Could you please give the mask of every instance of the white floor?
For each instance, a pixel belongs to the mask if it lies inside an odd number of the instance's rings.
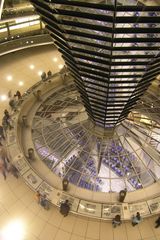
[[[18,90],[23,93],[27,89],[33,85],[42,78],[40,76],[43,71],[48,72],[49,69],[54,73],[59,71],[62,66],[63,68],[64,62],[62,59],[60,54],[56,51],[54,46],[48,45],[49,46],[44,46],[27,49],[13,53],[0,57],[0,111],[1,109],[0,116],[0,120],[2,116],[3,110],[8,104],[8,99],[5,98],[8,96],[8,92],[12,89],[12,96]]]
[[[0,175],[0,233],[4,234],[6,227],[9,224],[15,221],[19,221],[23,226],[19,227],[18,222],[12,226],[10,224],[10,237],[1,240],[45,240],[128,240],[160,240],[160,228],[156,229],[154,227],[154,222],[157,216],[152,217],[145,219],[138,226],[132,227],[130,222],[123,223],[121,226],[114,229],[112,227],[111,222],[106,222],[73,215],[70,214],[69,216],[65,218],[60,214],[58,209],[52,206],[49,211],[42,209],[36,202],[34,194],[24,182],[21,178],[17,179],[10,175],[7,176],[7,181],[4,180],[2,175]],[[10,56],[1,57],[0,62],[0,74],[1,78],[0,97],[0,111],[1,109],[0,118],[3,114],[3,110],[8,106],[7,100],[4,99],[3,95],[6,95],[11,88],[13,93],[18,89],[23,92],[38,80],[39,80],[38,71],[48,71],[49,69],[53,72],[58,71],[61,63],[63,66],[63,61],[58,53],[54,51],[52,47],[47,46],[15,53]],[[24,228],[25,238],[20,238],[16,237],[16,229],[18,227],[18,232]],[[6,77],[10,75],[13,77],[11,81],[7,81]],[[23,86],[19,86],[19,80],[24,82]],[[32,63],[36,67],[33,69],[29,69]],[[51,60],[57,57],[57,62]]]
[[[0,186],[0,228],[3,232],[4,227],[10,222],[18,220],[23,224],[22,230],[24,227],[25,238],[21,239],[31,240],[35,240],[37,239],[42,240],[46,239],[47,240],[91,240],[95,239],[100,240],[138,240],[142,239],[149,240],[156,240],[160,239],[160,228],[154,229],[154,222],[156,217],[145,219],[138,226],[132,227],[130,222],[123,223],[120,227],[113,229],[110,222],[107,222],[90,219],[89,218],[72,215],[71,214],[67,217],[64,218],[59,212],[59,210],[53,206],[47,211],[41,208],[37,203],[35,199],[34,193],[25,185],[21,179],[16,179],[12,176],[8,175],[6,182],[0,175],[1,188]],[[6,240],[13,240],[19,238],[14,238],[15,231],[11,233],[12,229],[10,233],[13,237]]]

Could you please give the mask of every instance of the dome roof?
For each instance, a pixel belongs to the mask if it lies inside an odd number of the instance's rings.
[[[160,175],[160,171],[158,159],[160,146],[159,141],[159,124],[156,122],[157,110],[156,106],[158,99],[153,97],[153,90],[154,84],[148,91],[127,118],[116,127],[113,132],[106,131],[102,128],[97,129],[97,127],[88,116],[82,103],[78,92],[73,83],[71,85],[53,89],[53,93],[41,104],[37,111],[33,120],[32,133],[33,141],[38,154],[42,160],[55,174],[62,178],[67,178],[69,182],[79,187],[95,191],[110,192],[118,192],[126,187],[128,191],[133,191],[148,186],[158,180]]]

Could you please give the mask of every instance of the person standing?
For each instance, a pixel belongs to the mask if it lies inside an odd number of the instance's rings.
[[[7,109],[5,109],[4,111],[4,115],[8,121],[9,118],[10,120],[10,115]]]
[[[37,191],[35,195],[36,200],[39,205],[40,203],[41,195],[39,191]]]
[[[60,208],[60,212],[64,217],[68,216],[70,209],[70,205],[68,200],[64,201],[66,202],[61,203]]]
[[[126,187],[125,189],[120,191],[119,194],[119,202],[123,203],[126,196],[127,191]]]
[[[132,226],[134,226],[138,224],[142,221],[142,217],[141,217],[139,212],[137,212],[136,216],[133,216],[132,219]]]
[[[155,228],[158,228],[160,225],[160,215],[156,221],[155,220],[156,225]]]
[[[47,73],[48,78],[49,80],[52,76],[52,72],[49,70]]]
[[[19,101],[22,97],[21,94],[19,90],[18,89],[15,95],[15,96],[19,98],[18,99]]]
[[[46,194],[42,195],[40,197],[40,203],[41,205],[44,209],[49,210],[49,202],[48,202]]]
[[[41,79],[44,83],[46,80],[47,76],[45,72],[44,71],[41,75]]]
[[[112,221],[112,224],[115,229],[117,227],[115,226],[120,226],[121,224],[121,216],[120,215],[116,215]]]

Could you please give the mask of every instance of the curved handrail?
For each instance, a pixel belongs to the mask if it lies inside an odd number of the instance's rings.
[[[73,197],[71,192],[64,192],[59,188],[54,187],[49,183],[45,180],[43,176],[35,170],[36,162],[32,164],[27,159],[22,146],[22,142],[19,141],[19,136],[18,129],[23,128],[20,125],[21,117],[24,113],[27,105],[32,102],[33,103],[33,92],[40,89],[40,88],[44,90],[44,98],[51,89],[51,83],[54,87],[54,82],[56,78],[60,81],[60,74],[56,72],[53,76],[48,86],[41,81],[37,83],[27,90],[25,94],[22,97],[22,101],[20,105],[18,105],[18,111],[13,114],[14,129],[7,133],[8,150],[10,154],[13,158],[12,160],[18,169],[25,182],[35,191],[39,190],[42,193],[46,193],[51,203],[59,207],[60,202],[68,198],[72,206],[71,210],[73,213],[95,218],[101,219],[108,220],[112,219],[117,213],[121,214],[123,220],[129,220],[132,215],[136,212],[139,211],[143,217],[146,217],[160,212],[160,197],[158,196],[153,199],[146,199],[145,201],[133,202],[127,202],[123,203],[113,202],[108,201],[108,203],[97,203],[98,198],[91,201],[83,198],[77,197],[78,196]],[[36,109],[42,103],[35,103],[33,104],[37,104]],[[45,168],[42,169],[47,173]],[[132,195],[132,192],[127,194]],[[26,140],[29,141],[29,139]]]

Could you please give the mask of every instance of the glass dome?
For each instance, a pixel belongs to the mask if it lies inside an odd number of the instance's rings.
[[[69,85],[53,89],[53,93],[40,105],[34,117],[32,125],[32,136],[36,151],[40,158],[51,170],[55,174],[62,178],[67,178],[69,182],[79,187],[94,191],[109,192],[118,192],[126,187],[128,192],[143,188],[152,184],[159,179],[160,175],[159,157],[160,143],[160,126],[156,120],[158,116],[158,99],[155,95],[155,91],[151,87],[129,115],[128,118],[116,126],[113,133],[108,132],[101,128],[97,129],[93,122],[89,119],[74,83]]]

